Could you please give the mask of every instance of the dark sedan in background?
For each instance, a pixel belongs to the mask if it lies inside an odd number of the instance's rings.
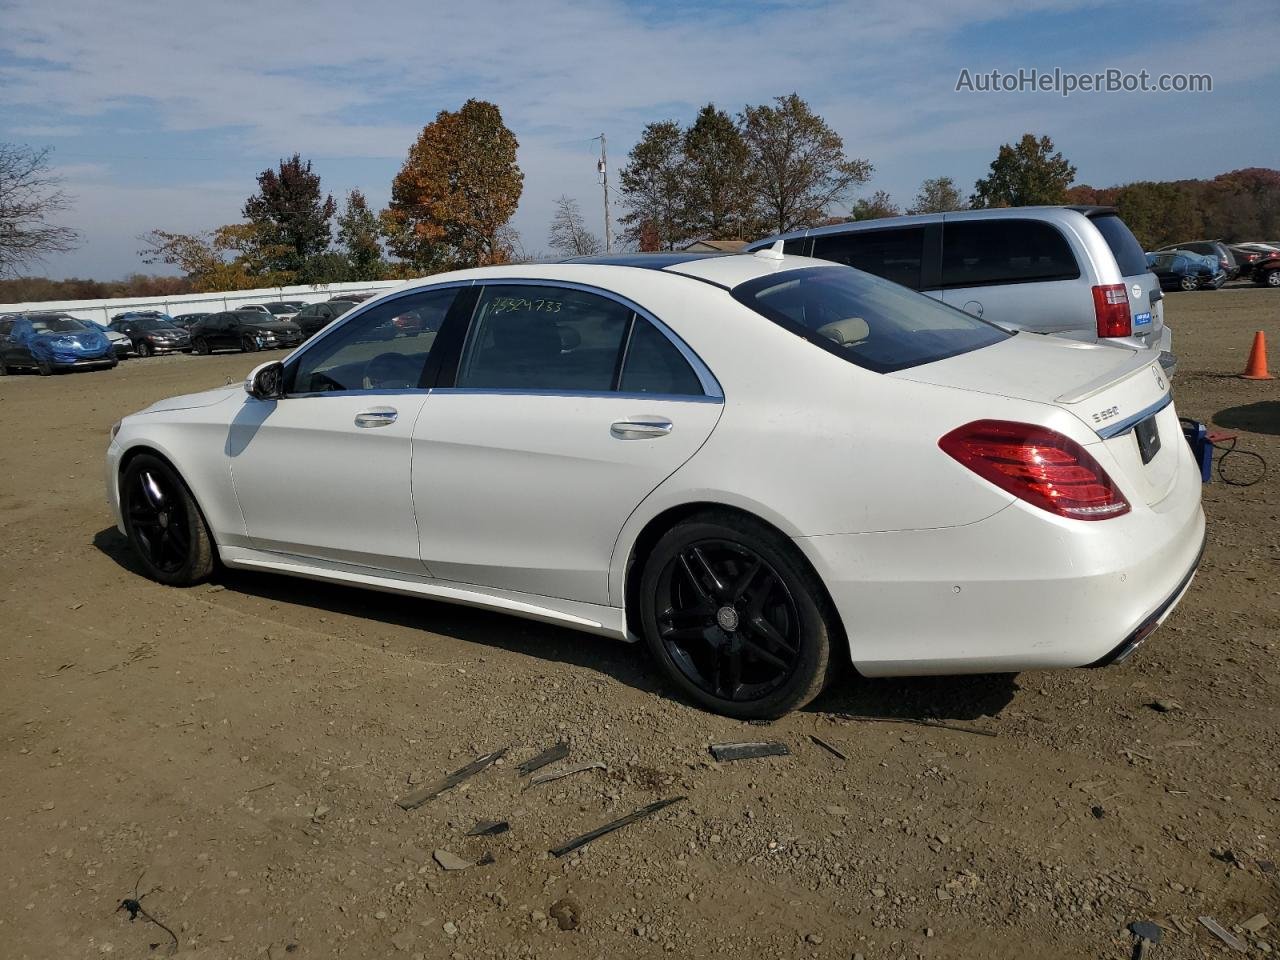
[[[301,331],[304,338],[308,338],[314,335],[338,317],[353,307],[357,301],[351,300],[333,300],[324,302],[308,304],[303,307],[295,317],[293,322],[297,324]]]
[[[259,350],[292,347],[302,342],[303,338],[299,325],[292,321],[276,320],[266,313],[256,310],[236,310],[212,314],[197,322],[190,329],[192,348],[196,354],[207,354],[220,349],[235,349],[248,352]]]
[[[139,357],[147,357],[162,353],[187,352],[191,351],[191,339],[187,331],[164,318],[147,314],[120,316],[111,322],[109,329],[126,335],[132,343],[133,350]]]
[[[1157,277],[1162,290],[1174,290],[1191,291],[1205,289],[1219,289],[1226,281],[1229,275],[1222,270],[1218,260],[1211,256],[1204,256],[1189,250],[1174,250],[1147,253],[1148,269]]]

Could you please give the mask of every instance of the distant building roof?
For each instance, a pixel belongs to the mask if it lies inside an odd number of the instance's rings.
[[[750,241],[738,239],[721,240],[709,239],[699,239],[685,246],[683,250],[687,252],[713,252],[732,253],[742,251]]]

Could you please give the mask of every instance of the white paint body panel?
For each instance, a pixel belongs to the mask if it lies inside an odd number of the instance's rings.
[[[613,291],[661,319],[705,364],[719,383],[724,400],[443,390],[256,401],[237,387],[164,402],[125,419],[107,454],[108,498],[118,516],[118,476],[123,459],[134,449],[154,449],[173,462],[191,486],[227,565],[267,570],[496,609],[624,639],[627,572],[635,540],[655,517],[690,504],[731,506],[754,514],[792,538],[825,583],[843,623],[855,665],[867,674],[923,674],[1090,664],[1112,648],[1169,599],[1194,565],[1203,537],[1199,474],[1179,433],[1172,403],[1157,414],[1164,446],[1150,465],[1140,463],[1131,431],[1103,440],[1091,415],[1114,406],[1120,421],[1168,393],[1141,354],[1023,334],[986,349],[889,375],[868,372],[788,332],[733,300],[722,287],[773,271],[829,264],[793,257],[771,262],[747,256],[703,261],[668,270],[586,264],[524,265],[446,274],[396,292],[493,278],[567,281]],[[1033,423],[1058,431],[1086,446],[1133,504],[1125,516],[1095,523],[1060,519],[995,488],[940,451],[937,440],[958,425],[987,418]],[[673,432],[657,439],[620,440],[610,435],[612,421],[636,417],[667,418]],[[396,425],[361,431],[350,426],[359,408],[394,405]],[[322,337],[379,301],[371,301],[324,331]]]

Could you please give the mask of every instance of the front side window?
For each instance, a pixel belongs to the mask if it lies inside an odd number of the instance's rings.
[[[757,278],[733,289],[732,296],[743,304],[816,345],[856,365],[877,372],[892,372],[966,353],[1007,339],[1011,334],[966,313],[881,278],[840,266],[793,270]]]
[[[949,288],[1075,279],[1080,276],[1079,266],[1065,238],[1055,227],[1042,221],[1028,220],[994,219],[950,222],[944,225],[942,285]]]
[[[494,285],[482,289],[456,379],[457,388],[563,391],[607,391],[613,388],[619,355],[633,315],[627,306],[594,293],[570,288],[538,285]]]
[[[924,239],[924,228],[874,230],[819,236],[814,239],[813,257],[848,265],[914,289],[920,289]]]
[[[290,393],[318,393],[339,391],[419,389],[441,320],[448,312],[458,292],[457,288],[428,291],[384,302],[353,318],[303,352],[291,373]],[[419,318],[422,322],[411,324],[392,322],[403,317]]]

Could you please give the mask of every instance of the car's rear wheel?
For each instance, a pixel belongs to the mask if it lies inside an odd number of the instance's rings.
[[[1275,288],[1280,288],[1280,270],[1272,270],[1265,274],[1265,284],[1270,287]]]
[[[804,706],[822,691],[833,669],[832,638],[839,633],[825,590],[786,537],[750,518],[726,513],[707,513],[677,524],[659,540],[645,563],[640,582],[640,614],[648,647],[673,682],[690,697],[715,712],[743,719],[771,719]]]
[[[1190,275],[1184,275],[1180,281],[1180,289],[1184,291],[1193,291],[1197,289],[1199,284],[1197,277]]]
[[[121,508],[127,536],[148,576],[166,585],[185,586],[199,583],[208,577],[214,568],[214,551],[212,539],[199,509],[182,479],[166,461],[149,454],[140,454],[129,462],[122,475],[120,488]]]

